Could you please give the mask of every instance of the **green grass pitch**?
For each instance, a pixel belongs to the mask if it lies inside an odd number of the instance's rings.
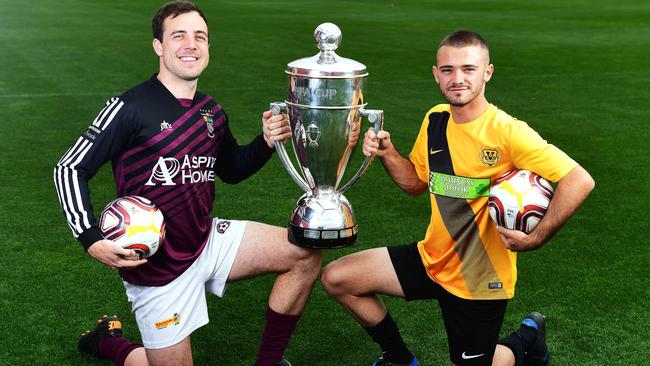
[[[408,154],[425,111],[442,100],[430,73],[435,45],[446,33],[465,27],[479,32],[489,40],[495,72],[486,92],[488,100],[528,123],[586,167],[597,182],[596,189],[571,221],[541,250],[520,255],[517,295],[509,305],[502,333],[512,330],[525,313],[536,309],[547,315],[549,343],[554,365],[650,365],[650,313],[648,220],[644,215],[650,192],[649,179],[650,3],[641,0],[453,1],[199,1],[209,20],[212,61],[198,87],[220,101],[230,115],[233,133],[245,143],[260,131],[259,115],[271,102],[284,99],[286,88],[285,66],[290,61],[316,53],[311,36],[316,25],[331,20],[344,31],[339,54],[365,63],[369,72],[366,96],[369,108],[385,109],[386,126],[401,153]],[[88,125],[107,99],[149,77],[158,67],[151,46],[150,17],[160,4],[156,1],[0,0],[0,249],[0,329],[0,365],[104,364],[76,352],[77,337],[101,314],[118,314],[124,319],[126,336],[140,338],[118,275],[92,260],[72,237],[60,210],[52,180],[52,168],[61,155]],[[232,284],[224,298],[209,297],[210,324],[195,332],[191,341],[196,365],[251,365],[256,351],[272,276]],[[409,198],[395,187],[377,162],[346,195],[355,208],[361,232],[356,247],[327,252],[325,262],[362,249],[420,239],[426,228],[429,212],[428,197]],[[296,365],[369,365],[379,351],[357,324],[326,295],[318,283],[285,355]],[[231,218],[243,218],[284,226],[300,191],[275,157],[260,173],[236,187],[219,184],[214,214]],[[424,365],[448,365],[447,344],[437,303],[385,299],[406,340]],[[109,166],[91,181],[96,210],[115,196]],[[359,148],[351,167],[361,162]]]

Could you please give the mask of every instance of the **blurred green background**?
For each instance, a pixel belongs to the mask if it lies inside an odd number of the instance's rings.
[[[549,343],[554,365],[650,365],[648,266],[650,262],[644,206],[650,197],[648,131],[650,88],[650,2],[644,1],[480,1],[197,1],[209,20],[212,62],[199,82],[199,89],[214,96],[229,113],[233,134],[244,144],[261,131],[260,114],[270,102],[284,99],[288,81],[284,71],[287,62],[317,53],[311,37],[316,25],[330,20],[342,29],[343,41],[338,54],[364,63],[370,73],[366,93],[368,107],[385,110],[385,128],[402,154],[409,153],[425,111],[442,100],[431,75],[435,47],[444,35],[464,27],[481,33],[490,44],[495,73],[486,93],[488,100],[527,123],[582,164],[598,182],[595,190],[571,221],[541,250],[520,255],[517,294],[508,309],[502,333],[515,328],[523,315],[535,309],[547,314]],[[0,248],[0,313],[4,314],[0,344],[0,365],[45,365],[102,363],[76,352],[77,337],[103,313],[123,316],[126,336],[140,338],[118,275],[90,258],[73,238],[63,218],[53,186],[52,166],[92,121],[107,99],[145,80],[159,67],[151,46],[151,17],[161,3],[152,1],[0,0]],[[273,276],[232,284],[223,299],[209,296],[211,323],[192,334],[195,364],[252,365],[263,325],[263,315]],[[325,262],[367,248],[417,240],[424,235],[430,212],[427,196],[411,198],[395,187],[377,162],[346,195],[355,208],[360,229],[359,242],[355,247],[327,252]],[[295,365],[369,365],[380,352],[358,325],[317,284],[286,355]],[[235,187],[219,183],[214,214],[225,218],[242,218],[284,226],[300,192],[275,156],[259,174]],[[448,365],[447,342],[437,303],[385,299],[405,338],[423,365]],[[115,196],[109,165],[91,181],[96,211]],[[350,168],[360,165],[359,148]]]

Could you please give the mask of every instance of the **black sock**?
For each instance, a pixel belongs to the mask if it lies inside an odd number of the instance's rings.
[[[524,340],[515,332],[513,332],[508,336],[499,340],[498,343],[509,348],[513,353],[515,360],[515,366],[523,366],[523,358],[526,347]]]
[[[515,332],[513,332],[508,336],[498,341],[498,343],[507,347],[513,352],[515,359],[515,366],[523,366],[523,359],[529,345],[533,344],[536,336],[536,330],[523,325]]]
[[[409,351],[402,338],[396,324],[388,312],[385,318],[376,325],[372,327],[363,327],[371,337],[382,349],[384,359],[385,359],[394,363],[400,363],[409,364],[413,359],[413,354]]]
[[[516,333],[522,338],[525,344],[525,350],[528,350],[529,346],[533,344],[536,338],[537,330],[529,327],[527,326],[521,325],[517,331]]]

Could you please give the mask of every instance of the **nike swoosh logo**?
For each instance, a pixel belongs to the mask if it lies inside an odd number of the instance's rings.
[[[442,150],[436,150],[430,149],[430,155],[431,155],[444,151]]]
[[[483,354],[471,355],[467,355],[464,351],[461,356],[462,356],[463,359],[472,359],[477,358],[485,355]]]

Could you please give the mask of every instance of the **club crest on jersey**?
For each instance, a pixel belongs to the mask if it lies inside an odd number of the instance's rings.
[[[500,158],[500,153],[498,149],[488,148],[482,147],[480,151],[480,155],[479,158],[482,164],[490,167],[495,165],[499,162]]]
[[[206,122],[206,126],[208,131],[208,137],[213,138],[214,138],[214,124],[213,115],[210,110],[205,109],[201,109],[200,112],[202,116],[204,121]]]

